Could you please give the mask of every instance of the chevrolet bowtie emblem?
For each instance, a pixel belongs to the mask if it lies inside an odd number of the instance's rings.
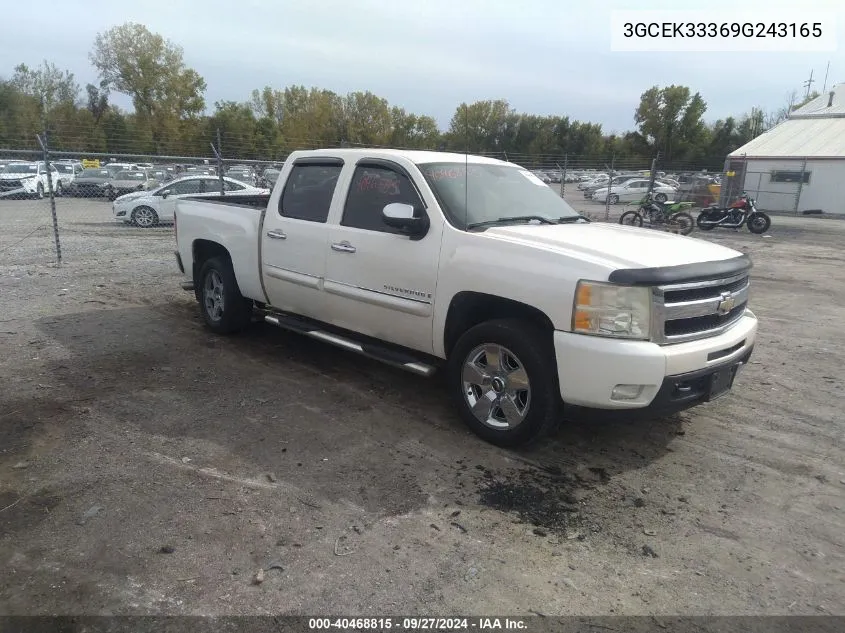
[[[728,292],[722,292],[721,295],[721,299],[718,305],[717,310],[717,314],[722,315],[728,315],[735,306],[736,301],[732,293]]]

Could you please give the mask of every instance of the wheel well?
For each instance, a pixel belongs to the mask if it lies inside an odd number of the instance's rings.
[[[489,294],[473,292],[461,292],[453,297],[448,311],[444,333],[444,346],[447,357],[461,335],[472,327],[489,320],[507,318],[527,320],[535,324],[545,331],[551,333],[554,329],[551,319],[543,312],[537,308],[521,302]]]
[[[230,255],[226,248],[218,243],[208,240],[195,240],[192,245],[193,262],[192,277],[197,288],[198,283],[197,277],[203,264],[209,259],[218,256],[223,257],[231,261]]]

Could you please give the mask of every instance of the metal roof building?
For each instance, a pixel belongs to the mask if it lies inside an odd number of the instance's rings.
[[[731,177],[731,196],[739,188],[756,198],[759,207],[766,210],[791,212],[818,211],[829,213],[845,214],[845,84],[840,84],[788,115],[788,119],[728,155],[726,168]]]

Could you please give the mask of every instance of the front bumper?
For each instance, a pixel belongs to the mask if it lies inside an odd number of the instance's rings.
[[[561,397],[566,404],[601,409],[642,409],[648,407],[656,410],[683,409],[708,399],[711,376],[721,369],[748,361],[756,339],[757,319],[749,309],[733,327],[720,335],[686,343],[662,346],[646,341],[627,341],[556,331],[554,341]],[[636,398],[623,400],[612,398],[613,389],[619,385],[642,385],[642,390]]]

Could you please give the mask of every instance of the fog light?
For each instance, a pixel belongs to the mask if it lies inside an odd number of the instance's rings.
[[[633,400],[638,398],[642,393],[646,385],[627,384],[618,384],[612,389],[611,400]]]

